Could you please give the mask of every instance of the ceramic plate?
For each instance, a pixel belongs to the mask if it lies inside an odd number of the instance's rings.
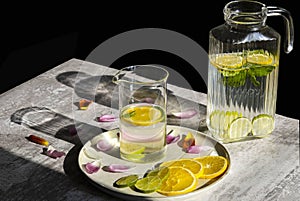
[[[223,180],[228,173],[230,168],[230,158],[229,153],[223,145],[204,133],[187,128],[169,125],[168,124],[167,129],[168,134],[173,129],[172,135],[180,135],[180,140],[175,143],[167,144],[167,150],[166,157],[153,163],[147,163],[145,164],[129,162],[121,158],[119,153],[118,134],[119,130],[117,129],[112,130],[99,134],[85,144],[82,148],[79,154],[78,159],[79,166],[82,172],[88,177],[90,181],[102,190],[114,196],[128,200],[171,200],[187,198],[191,196],[195,196],[206,188],[213,186]],[[182,158],[193,158],[206,155],[217,155],[224,156],[229,161],[227,170],[222,175],[217,178],[212,180],[206,179],[199,179],[199,183],[196,190],[187,194],[175,196],[165,196],[155,192],[146,194],[134,191],[130,188],[118,188],[113,185],[115,181],[121,177],[131,174],[138,174],[141,178],[148,171],[152,169],[162,162]],[[102,167],[114,164],[119,164],[131,166],[133,168],[126,172],[116,173],[109,172],[102,169],[95,173],[91,174],[87,173],[85,166],[86,163],[95,161],[99,159]],[[196,145],[206,146],[207,149],[198,154],[187,153],[183,151],[179,143],[189,131],[194,135],[196,141]],[[96,146],[97,142],[104,138],[109,139],[116,142],[114,147],[108,151],[104,152],[98,150]]]

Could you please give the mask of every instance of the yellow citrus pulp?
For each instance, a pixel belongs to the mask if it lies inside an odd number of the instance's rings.
[[[126,109],[126,110],[122,112],[121,118],[131,124],[139,126],[147,126],[155,124],[163,120],[164,118],[164,114],[162,110],[158,107],[157,107],[150,105],[144,105],[142,106],[130,107]]]
[[[202,164],[204,170],[202,176],[201,174],[200,178],[207,179],[211,179],[215,178],[219,176],[225,172],[228,166],[228,162],[226,158],[222,156],[204,156],[195,158],[194,159]]]
[[[182,159],[174,160],[163,162],[164,163],[160,164],[160,167],[182,167],[188,169],[194,174],[196,178],[198,178],[203,174],[203,170],[204,171],[201,163],[193,159],[184,158]]]
[[[193,173],[193,172],[186,168],[179,166],[169,166],[169,176],[166,180],[162,182],[161,187],[156,191],[159,193],[167,196],[171,196],[189,193],[195,190],[197,186],[198,180],[194,174]]]

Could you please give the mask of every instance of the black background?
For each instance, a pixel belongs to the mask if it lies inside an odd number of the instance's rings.
[[[107,5],[100,2],[96,4],[83,4],[74,2],[64,6],[60,4],[27,5],[14,5],[2,7],[4,11],[1,15],[1,38],[0,45],[1,53],[0,58],[1,64],[0,79],[1,77],[0,94],[72,58],[85,59],[92,50],[106,40],[118,34],[131,30],[141,28],[160,28],[172,30],[187,36],[199,44],[208,52],[208,31],[214,27],[224,23],[223,8],[228,1],[219,0],[217,1],[200,1],[194,4],[189,2],[171,3],[164,5],[159,1],[140,1],[136,3],[124,3],[112,2],[112,5]],[[294,21],[295,33],[294,50],[289,54],[285,54],[281,45],[281,52],[276,113],[286,116],[299,119],[298,83],[299,77],[297,73],[299,64],[297,56],[300,58],[298,38],[299,13],[296,9],[296,1],[288,0],[260,0],[267,5],[273,5],[285,8],[291,13]],[[151,50],[142,50],[125,55],[113,63],[111,67],[118,68],[133,64],[139,64],[156,63],[165,65],[173,68],[180,73],[189,81],[195,91],[208,92],[202,79],[195,73],[189,63],[178,57],[166,52]],[[282,37],[282,42],[285,37],[285,31],[282,17],[268,17],[267,24],[279,32]]]

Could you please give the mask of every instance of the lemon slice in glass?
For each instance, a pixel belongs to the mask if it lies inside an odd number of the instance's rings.
[[[157,123],[164,120],[164,113],[162,109],[160,107],[151,105],[142,105],[140,106],[130,107],[124,111],[122,113],[121,118],[131,124],[139,126],[149,126]]]
[[[244,137],[248,135],[251,131],[252,130],[252,126],[251,122],[248,118],[242,117],[236,118],[238,119],[233,120],[229,126],[228,132],[229,138],[233,139],[238,138]]]
[[[261,114],[259,115],[258,115],[252,119],[252,131],[253,135],[257,136],[261,136],[269,134],[273,131],[275,126],[273,117],[269,115],[265,114]]]

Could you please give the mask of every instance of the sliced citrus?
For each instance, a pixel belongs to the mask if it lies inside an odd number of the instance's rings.
[[[236,111],[224,111],[216,110],[212,112],[210,116],[210,125],[213,129],[220,130],[227,130],[231,122],[235,119],[242,116],[242,114],[241,114]]]
[[[160,167],[183,167],[189,169],[198,179],[203,173],[203,169],[202,164],[195,160],[190,158],[182,158],[182,159],[167,161],[160,164]]]
[[[162,183],[162,180],[157,176],[149,176],[142,178],[137,181],[134,186],[137,190],[142,192],[145,193],[149,193],[154,192],[158,189],[159,189]]]
[[[271,54],[267,52],[256,50],[254,51],[250,51],[247,55],[247,62],[255,64],[265,65],[269,65],[273,64],[274,56]]]
[[[156,191],[159,193],[167,196],[171,196],[189,193],[196,189],[198,181],[198,180],[194,174],[188,169],[183,167],[177,166],[170,166],[169,168],[169,172],[170,172],[169,176],[166,180],[162,182],[161,187]]]
[[[202,164],[204,171],[200,178],[209,179],[215,178],[219,176],[224,173],[227,168],[228,164],[227,160],[225,157],[221,156],[204,156],[195,158],[194,159]]]
[[[163,110],[159,107],[158,106],[148,105],[143,104],[141,105],[135,105],[134,107],[130,107],[124,110],[121,115],[122,120],[124,120],[129,123],[134,125],[141,126],[149,126],[157,123],[163,120],[164,118],[164,114]]]
[[[251,131],[252,129],[252,125],[249,119],[245,117],[240,117],[234,120],[233,120],[229,126],[228,132],[229,138],[235,139],[233,138],[239,138],[247,136]]]
[[[131,175],[125,176],[120,178],[114,183],[116,187],[121,188],[125,187],[132,186],[135,184],[139,177],[137,176],[139,175],[137,175],[133,174],[135,175]]]
[[[168,178],[169,174],[169,168],[167,167],[157,167],[159,168],[154,168],[156,169],[150,171],[145,175],[148,176],[157,176],[163,181]]]
[[[271,133],[274,129],[275,123],[274,125],[274,120],[272,116],[265,114],[262,114],[258,115],[252,119],[252,131],[253,135],[258,136],[266,135]]]
[[[226,53],[224,54],[220,54],[216,55],[215,62],[219,67],[231,69],[241,68],[243,66],[244,62],[243,57],[238,53]]]

